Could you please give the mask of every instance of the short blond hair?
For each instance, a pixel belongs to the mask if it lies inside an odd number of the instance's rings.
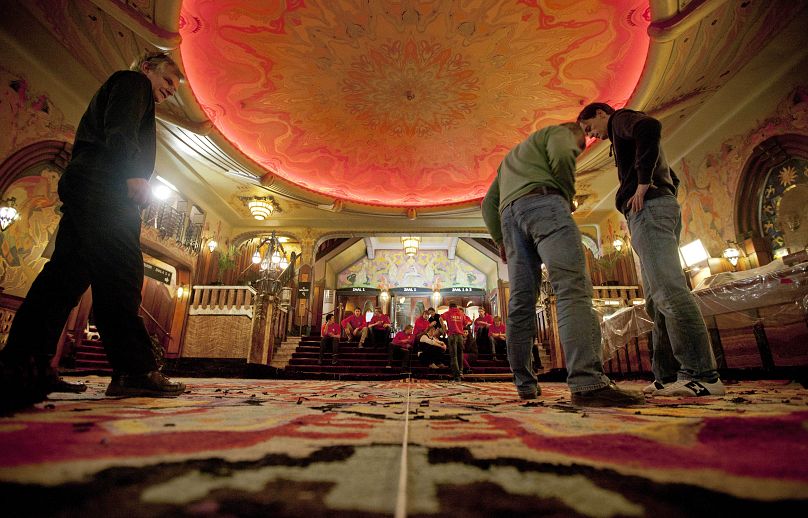
[[[148,68],[163,69],[166,67],[173,67],[177,74],[181,82],[185,80],[185,76],[183,75],[175,61],[166,52],[156,51],[146,51],[132,62],[129,69],[133,71],[140,71],[142,66],[144,63],[148,64]]]

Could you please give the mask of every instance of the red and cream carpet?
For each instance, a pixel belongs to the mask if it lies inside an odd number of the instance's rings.
[[[0,500],[25,516],[366,516],[382,515],[433,516],[551,515],[564,516],[709,516],[787,513],[805,515],[808,510],[808,393],[800,384],[781,381],[742,382],[728,386],[728,396],[697,399],[654,398],[646,406],[629,409],[577,409],[571,406],[565,384],[544,383],[542,399],[528,403],[518,401],[511,383],[355,382],[188,379],[189,393],[177,399],[107,399],[102,394],[109,378],[89,377],[89,392],[78,396],[60,396],[14,416],[0,418]],[[620,385],[640,389],[643,383],[629,382]]]

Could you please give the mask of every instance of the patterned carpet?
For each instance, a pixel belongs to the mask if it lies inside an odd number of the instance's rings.
[[[14,504],[27,516],[373,516],[405,511],[410,516],[448,515],[453,516],[711,516],[786,513],[806,515],[808,508],[808,393],[800,384],[781,381],[740,382],[729,386],[728,396],[698,399],[657,398],[635,409],[573,409],[565,384],[542,384],[543,396],[534,403],[519,402],[511,383],[354,382],[188,379],[189,393],[178,399],[107,399],[102,395],[108,378],[89,377],[90,390],[79,396],[61,396],[15,416],[0,418],[0,501]],[[628,382],[620,385],[640,390],[642,383]],[[408,436],[406,454],[402,457],[404,433]]]

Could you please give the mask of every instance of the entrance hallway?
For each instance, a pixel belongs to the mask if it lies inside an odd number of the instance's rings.
[[[542,383],[542,397],[531,403],[518,401],[512,383],[363,382],[185,379],[190,391],[178,399],[109,399],[102,396],[109,377],[76,377],[90,386],[86,394],[56,397],[12,417],[0,418],[0,498],[27,516],[496,516],[661,516],[804,515],[808,505],[808,402],[801,384],[785,381],[747,381],[734,384],[726,397],[683,399],[652,398],[645,406],[628,409],[580,409],[570,406],[566,384]],[[623,382],[620,386],[640,390],[644,382]]]

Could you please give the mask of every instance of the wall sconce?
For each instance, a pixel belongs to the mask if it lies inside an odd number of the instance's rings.
[[[683,261],[688,268],[692,268],[700,263],[707,261],[710,257],[708,253],[699,238],[698,239],[679,248],[682,256]]]
[[[739,259],[741,256],[741,251],[739,247],[735,242],[731,241],[727,241],[727,248],[722,252],[723,257],[729,261],[733,268],[737,266]]]
[[[4,231],[15,221],[19,218],[19,214],[15,206],[17,198],[11,197],[10,198],[0,201],[0,231]]]
[[[402,237],[401,239],[405,254],[410,257],[414,257],[418,252],[420,242],[421,238],[419,237],[410,236],[406,237]]]
[[[270,196],[266,196],[262,197],[239,197],[246,205],[252,216],[257,220],[262,221],[266,220],[275,212],[281,212],[281,210],[274,198]]]
[[[389,298],[389,292],[385,290],[380,293],[380,298],[385,301],[387,301]]]
[[[187,293],[187,289],[183,286],[179,286],[176,291],[176,295],[178,299],[182,299],[186,294]]]
[[[620,253],[625,243],[622,239],[618,237],[612,243],[612,245],[617,252]]]
[[[210,251],[210,254],[214,252],[218,246],[218,245],[217,241],[211,238],[208,242],[207,245]]]

